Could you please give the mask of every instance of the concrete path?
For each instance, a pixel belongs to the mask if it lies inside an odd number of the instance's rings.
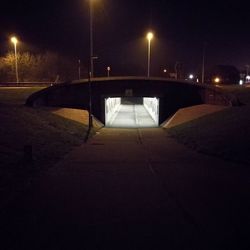
[[[156,127],[158,126],[144,106],[145,105],[120,105],[120,106],[116,113],[115,113],[113,118],[111,124],[109,124],[109,127],[116,127],[122,128],[126,127],[127,128]]]
[[[112,129],[104,128],[93,138],[89,142],[74,150],[55,166],[35,181],[33,186],[26,195],[18,200],[6,210],[1,222],[1,234],[4,238],[6,247],[1,249],[134,249],[249,249],[250,207],[249,191],[250,187],[250,172],[247,167],[227,162],[193,152],[171,139],[163,129]]]

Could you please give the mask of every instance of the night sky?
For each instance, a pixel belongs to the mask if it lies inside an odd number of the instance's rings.
[[[156,0],[94,0],[94,53],[99,57],[95,62],[95,73],[99,76],[106,74],[106,67],[111,66],[113,75],[145,75],[147,64],[147,41],[145,37],[148,30],[152,30],[156,36],[152,43],[152,75],[160,76],[164,67],[173,72],[174,65],[177,61],[182,63],[186,71],[195,73],[201,71],[202,53],[204,45],[206,43],[206,67],[219,64],[227,64],[234,65],[243,70],[245,65],[250,63],[250,10],[245,1],[235,1],[231,3],[227,1],[178,1]],[[89,52],[89,9],[88,0],[45,0],[41,1],[27,0],[13,0],[1,4],[0,29],[0,54],[3,55],[12,48],[9,42],[9,37],[14,33],[22,42],[19,46],[19,50],[28,50],[34,52],[50,50],[75,58],[77,64],[78,58],[87,65]]]

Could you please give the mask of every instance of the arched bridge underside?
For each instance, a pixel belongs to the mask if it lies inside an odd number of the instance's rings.
[[[134,77],[113,77],[111,78],[94,78],[90,81],[84,80],[75,81],[50,87],[35,93],[28,98],[26,104],[35,107],[40,106],[73,108],[89,110],[90,98],[92,106],[92,114],[102,122],[107,125],[112,121],[111,117],[115,112],[117,107],[122,103],[128,104],[130,103],[143,105],[151,116],[157,126],[163,122],[179,109],[185,107],[201,104],[210,104],[230,106],[238,104],[234,97],[223,94],[219,89],[208,85],[192,83],[187,81],[177,81],[168,79],[156,78]]]

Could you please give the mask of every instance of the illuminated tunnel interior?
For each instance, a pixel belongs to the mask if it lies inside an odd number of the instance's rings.
[[[159,127],[159,98],[139,97],[118,97],[114,98],[105,98],[105,124],[107,127],[128,128]]]

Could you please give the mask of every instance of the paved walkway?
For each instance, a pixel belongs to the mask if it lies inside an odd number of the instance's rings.
[[[151,129],[111,129],[105,128],[87,143],[77,148],[68,155],[52,169],[37,179],[29,192],[9,207],[1,223],[2,230],[1,234],[9,245],[9,249],[134,249],[247,249],[250,245],[249,236],[250,220],[249,209],[250,171],[246,167],[196,153],[175,142],[161,128]]]
[[[158,126],[144,106],[145,105],[120,105],[120,106],[117,112],[115,113],[111,123],[108,127],[116,127],[122,128],[126,127],[126,128],[151,127],[156,127]]]

